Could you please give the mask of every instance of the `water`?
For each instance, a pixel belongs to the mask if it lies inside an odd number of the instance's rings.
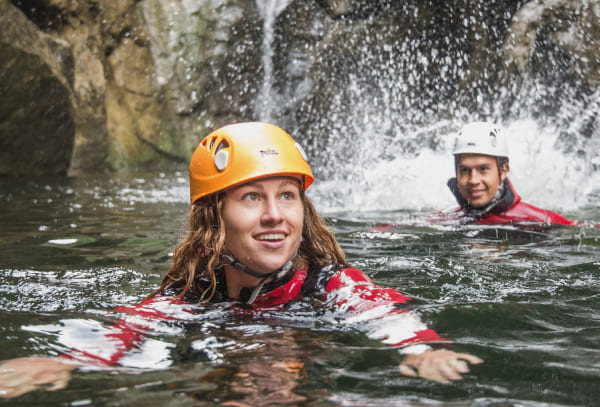
[[[181,321],[149,323],[145,342],[112,369],[77,371],[67,389],[52,393],[38,391],[0,405],[23,406],[42,405],[185,406],[240,405],[373,406],[593,406],[600,399],[599,316],[600,228],[434,227],[413,222],[420,216],[455,204],[444,184],[452,172],[451,146],[455,130],[472,115],[458,112],[453,118],[439,118],[430,111],[420,89],[419,66],[428,62],[428,55],[417,53],[417,62],[406,59],[384,61],[391,49],[382,50],[367,48],[358,55],[364,69],[352,74],[344,93],[330,105],[331,113],[314,118],[313,132],[329,135],[324,146],[308,146],[317,173],[326,174],[309,191],[346,251],[349,262],[365,271],[377,284],[402,290],[416,299],[411,307],[441,334],[455,341],[454,349],[478,355],[486,360],[462,381],[448,386],[399,376],[397,371],[400,355],[366,336],[362,325],[343,326],[323,307],[301,302],[290,309],[250,318],[232,314],[222,306],[199,307],[195,316]],[[104,336],[121,316],[112,311],[115,306],[137,303],[156,288],[171,262],[171,252],[185,225],[188,211],[186,171],[180,173],[134,174],[25,181],[0,180],[0,359],[34,355],[58,355],[72,348],[107,347]],[[597,138],[579,134],[597,110],[597,93],[583,103],[567,98],[549,119],[525,109],[546,94],[534,92],[515,104],[512,119],[503,122],[511,136],[511,179],[527,202],[559,211],[576,220],[600,223],[600,186]],[[269,119],[282,116],[282,97],[274,85],[275,20],[289,2],[272,0],[256,3],[263,21],[262,60],[263,81],[255,107],[256,118]],[[481,116],[506,117],[497,106],[507,101],[483,102]],[[401,220],[407,224],[385,232],[370,231],[373,225]],[[159,82],[166,83],[173,63],[159,66]],[[189,100],[182,98],[180,110],[196,100],[193,81],[189,81]],[[408,41],[399,50],[412,56],[415,43]],[[194,61],[182,60],[181,78]],[[192,17],[199,7],[187,1]],[[411,75],[397,75],[398,65]]]
[[[600,378],[598,301],[600,297],[600,229],[573,227],[556,228],[472,227],[461,229],[414,224],[413,220],[433,209],[427,202],[424,209],[405,208],[378,210],[329,209],[324,212],[352,264],[364,270],[379,285],[396,288],[414,297],[413,309],[439,333],[455,340],[454,350],[476,354],[486,360],[461,382],[445,385],[401,377],[397,372],[400,355],[366,336],[359,326],[338,325],[325,309],[302,303],[290,309],[253,318],[234,315],[220,306],[204,307],[193,320],[151,324],[145,344],[112,370],[77,371],[66,391],[33,393],[0,405],[81,405],[212,406],[228,400],[261,405],[358,406],[550,406],[595,405],[600,396],[597,384]],[[57,355],[72,347],[83,348],[99,343],[117,316],[112,310],[117,305],[137,303],[155,288],[171,262],[171,252],[187,219],[187,182],[182,174],[136,174],[29,181],[0,180],[0,312],[2,316],[0,359],[33,355]],[[582,220],[599,221],[600,211],[595,205],[577,207],[564,214]],[[408,224],[385,232],[371,232],[372,225],[403,219]],[[328,197],[315,188],[311,193],[319,209],[327,208]]]

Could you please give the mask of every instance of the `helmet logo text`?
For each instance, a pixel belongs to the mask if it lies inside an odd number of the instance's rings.
[[[279,154],[277,150],[269,148],[265,150],[260,150],[261,157],[265,157],[277,155]]]

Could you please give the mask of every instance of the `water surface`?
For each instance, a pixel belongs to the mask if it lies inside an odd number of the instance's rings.
[[[434,227],[412,222],[430,210],[357,211],[340,209],[326,211],[326,217],[347,254],[349,262],[365,271],[377,284],[401,290],[415,298],[411,308],[441,334],[454,340],[454,349],[478,355],[486,360],[462,381],[447,386],[401,376],[396,372],[401,356],[361,332],[361,327],[339,324],[323,306],[307,303],[255,317],[235,315],[221,305],[200,307],[194,320],[155,324],[142,347],[112,370],[76,371],[68,389],[52,393],[39,391],[0,404],[13,406],[80,405],[210,406],[232,400],[257,405],[359,406],[556,406],[595,405],[600,398],[600,318],[597,311],[600,298],[600,229],[576,227]],[[119,316],[111,311],[117,305],[137,303],[156,288],[171,261],[171,253],[187,222],[187,180],[184,174],[138,174],[22,181],[0,180],[0,315],[0,359],[33,355],[55,355],[97,341]],[[600,210],[591,205],[564,213],[573,219],[599,221]],[[404,219],[407,224],[384,232],[370,231],[372,225]],[[318,194],[313,197],[319,208],[328,206]]]

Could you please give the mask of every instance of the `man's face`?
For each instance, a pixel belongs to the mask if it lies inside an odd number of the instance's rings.
[[[499,172],[497,165],[496,158],[491,156],[476,154],[460,154],[458,160],[456,170],[456,175],[460,192],[463,198],[472,206],[476,208],[483,207],[490,203],[496,193],[500,184],[506,178],[508,169],[504,165]]]

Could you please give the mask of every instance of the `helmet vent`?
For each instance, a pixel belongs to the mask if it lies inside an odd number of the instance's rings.
[[[215,142],[217,139],[217,137],[216,136],[211,138],[210,144],[208,148],[210,150],[212,150],[213,147]]]
[[[229,143],[225,140],[222,140],[217,147],[215,151],[215,153],[217,153],[223,149],[227,147],[229,147]]]

